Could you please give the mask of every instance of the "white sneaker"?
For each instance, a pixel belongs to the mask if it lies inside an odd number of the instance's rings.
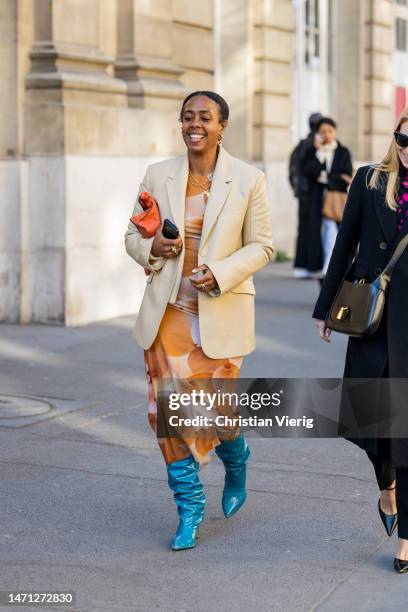
[[[301,279],[307,279],[312,277],[312,272],[311,274],[308,270],[300,268],[294,268],[293,273],[294,278]]]

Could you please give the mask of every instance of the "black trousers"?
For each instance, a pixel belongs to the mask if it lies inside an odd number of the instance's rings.
[[[389,487],[396,480],[396,499],[398,515],[398,536],[403,539],[408,539],[408,468],[393,468],[390,458],[390,439],[384,438],[378,440],[378,454],[374,455],[367,453],[368,457],[373,465],[375,472],[378,485],[381,491]]]

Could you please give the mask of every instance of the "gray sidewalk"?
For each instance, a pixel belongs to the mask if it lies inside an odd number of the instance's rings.
[[[220,502],[224,472],[217,458],[201,472],[208,499],[207,512],[198,548],[174,554],[167,546],[177,523],[176,510],[166,482],[166,469],[146,419],[146,394],[142,353],[130,338],[134,317],[127,317],[71,330],[49,326],[0,326],[0,467],[1,471],[0,590],[77,591],[76,612],[162,610],[167,612],[262,611],[404,610],[408,599],[408,577],[397,575],[392,568],[396,539],[388,540],[376,512],[377,493],[373,472],[362,450],[343,440],[250,439],[252,453],[248,473],[249,500],[241,512],[227,522],[223,517]],[[242,376],[292,377],[341,376],[346,340],[337,336],[329,346],[318,339],[310,313],[317,294],[317,282],[292,280],[289,264],[273,264],[256,277],[258,350],[244,361]]]

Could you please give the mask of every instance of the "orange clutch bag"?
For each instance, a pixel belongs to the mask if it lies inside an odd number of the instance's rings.
[[[137,228],[143,238],[149,238],[155,235],[161,224],[160,214],[156,200],[151,195],[149,192],[142,192],[139,197],[139,202],[143,208],[143,212],[133,216],[129,219]],[[145,274],[150,275],[150,269],[145,268]]]
[[[131,217],[130,220],[137,228],[143,238],[149,238],[155,235],[161,224],[160,214],[156,200],[151,195],[149,192],[142,192],[139,197],[139,202],[143,208],[143,212]]]

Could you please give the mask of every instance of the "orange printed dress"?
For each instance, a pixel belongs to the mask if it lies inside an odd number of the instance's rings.
[[[239,357],[212,359],[203,352],[200,339],[197,289],[192,286],[188,278],[198,263],[198,257],[205,207],[204,193],[186,197],[185,215],[184,262],[181,281],[176,302],[167,306],[154,343],[144,354],[148,387],[148,416],[151,427],[156,432],[160,448],[167,464],[192,455],[201,465],[210,461],[209,452],[224,439],[233,439],[239,434],[239,427],[235,425],[188,428],[168,428],[168,418],[170,414],[189,417],[192,412],[184,414],[181,406],[175,414],[169,410],[168,395],[161,393],[163,387],[177,393],[190,393],[194,389],[215,392],[215,379],[238,379],[243,358]],[[230,407],[216,407],[216,413],[232,416]],[[205,414],[205,407],[201,413]]]

